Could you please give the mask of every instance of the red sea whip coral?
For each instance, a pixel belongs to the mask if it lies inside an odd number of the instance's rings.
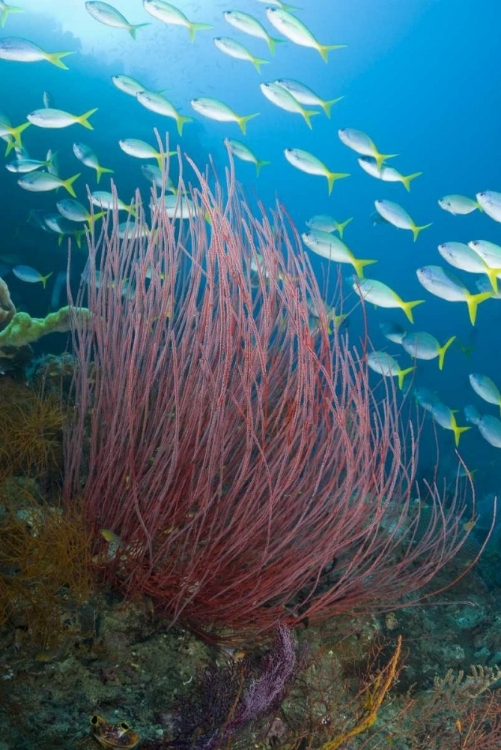
[[[66,438],[66,498],[83,495],[89,523],[95,531],[97,553],[106,563],[106,575],[127,592],[148,594],[170,619],[202,631],[248,634],[269,632],[282,622],[290,626],[305,618],[318,622],[337,614],[386,606],[427,583],[459,547],[463,539],[461,513],[455,502],[444,505],[435,491],[430,492],[431,511],[421,518],[414,484],[416,445],[412,443],[405,458],[398,409],[392,391],[380,403],[370,389],[364,351],[351,347],[345,335],[330,331],[319,290],[294,227],[279,206],[270,217],[261,207],[256,215],[242,196],[231,171],[223,184],[199,173],[191,162],[198,184],[185,198],[183,182],[168,211],[163,200],[152,197],[151,231],[145,229],[144,210],[137,195],[137,220],[121,240],[117,210],[90,239],[88,275],[77,304],[88,303],[90,320],[74,319],[74,347],[79,365],[74,385],[77,416]],[[111,549],[98,533],[106,528],[121,540]],[[317,328],[310,330],[308,306],[321,310]]]

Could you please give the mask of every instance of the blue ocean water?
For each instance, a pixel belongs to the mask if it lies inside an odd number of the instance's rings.
[[[146,196],[150,186],[141,173],[142,162],[125,155],[117,145],[120,138],[140,138],[155,146],[154,127],[203,167],[210,155],[221,175],[228,158],[222,141],[226,136],[244,141],[261,159],[270,161],[257,180],[253,164],[236,163],[238,180],[268,206],[278,198],[302,232],[313,214],[330,214],[340,221],[354,217],[343,238],[357,257],[378,259],[366,274],[388,284],[404,299],[426,299],[415,311],[415,329],[431,333],[442,343],[454,334],[464,350],[455,344],[447,354],[443,371],[439,372],[436,361],[419,361],[412,385],[428,387],[457,413],[458,424],[465,424],[462,408],[472,402],[483,412],[496,416],[498,409],[479,400],[469,385],[470,372],[484,373],[501,386],[499,339],[501,309],[498,299],[480,305],[475,328],[470,325],[466,305],[447,302],[424,291],[416,277],[416,268],[428,264],[446,265],[437,252],[439,242],[481,239],[499,242],[500,226],[478,210],[467,216],[452,216],[438,207],[438,199],[453,192],[471,197],[483,190],[501,191],[499,122],[501,117],[501,52],[498,42],[501,5],[491,0],[306,0],[296,14],[322,44],[344,44],[348,47],[330,52],[327,65],[316,51],[287,41],[272,56],[264,41],[241,33],[224,22],[223,10],[239,10],[255,15],[274,37],[280,36],[266,19],[266,4],[256,0],[176,2],[192,21],[209,23],[214,28],[198,32],[192,46],[186,27],[164,25],[145,13],[141,0],[117,0],[113,4],[133,23],[152,22],[132,39],[126,31],[101,25],[86,12],[84,0],[18,0],[26,12],[9,15],[0,36],[23,36],[49,51],[73,50],[66,72],[45,62],[27,63],[0,60],[0,109],[16,125],[24,122],[28,113],[42,106],[43,91],[47,91],[53,106],[78,115],[97,106],[92,132],[77,125],[61,130],[28,129],[22,138],[32,157],[43,159],[48,149],[57,150],[61,176],[83,172],[76,184],[78,199],[86,203],[86,185],[96,190],[95,176],[75,159],[71,146],[76,140],[90,145],[104,166],[112,168],[119,195],[127,204],[138,186]],[[63,193],[28,193],[15,184],[18,176],[2,170],[0,177],[2,232],[0,263],[29,265],[44,274],[55,272],[45,291],[7,274],[6,279],[17,307],[39,317],[49,311],[53,279],[67,264],[66,242],[59,246],[56,237],[26,223],[30,210],[52,212]],[[258,84],[280,78],[298,79],[326,99],[345,97],[333,107],[331,119],[318,114],[310,131],[302,117],[279,109],[263,97]],[[368,133],[382,152],[400,154],[390,164],[405,174],[422,171],[407,193],[402,185],[375,180],[359,168],[356,154],[339,142],[338,128],[355,128]],[[478,497],[498,492],[501,476],[500,450],[488,444],[474,427],[460,439],[461,456],[475,473]],[[111,75],[132,75],[154,91],[162,90],[183,114],[194,117],[180,140],[173,121],[151,113],[112,85]],[[286,147],[311,151],[332,170],[351,173],[351,177],[338,182],[329,198],[326,180],[297,171],[283,157]],[[373,222],[374,200],[383,199],[399,202],[418,224],[434,223],[413,243],[411,233]],[[443,475],[456,469],[453,435],[426,418],[423,428],[422,463],[434,465],[436,428]],[[240,114],[261,113],[247,125],[245,138],[236,124],[204,119],[191,110],[190,99],[203,96],[220,98]],[[411,327],[401,310],[384,310],[366,306],[372,346],[396,356],[402,368],[413,363],[403,351],[380,335],[379,323],[390,320]],[[270,60],[260,75],[250,63],[227,57],[213,45],[215,35],[236,38],[258,56]],[[312,261],[324,289],[329,303],[339,267],[312,255]],[[349,329],[354,341],[364,330],[359,309],[350,316]],[[77,285],[86,254],[74,249],[73,271]],[[38,343],[38,351],[58,350],[59,340],[51,337]],[[475,277],[457,271],[473,292]],[[348,310],[357,303],[353,296],[344,300]],[[105,174],[98,188],[110,189]],[[350,275],[351,267],[343,266],[342,277]]]

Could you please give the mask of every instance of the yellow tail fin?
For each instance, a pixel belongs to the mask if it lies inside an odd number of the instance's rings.
[[[72,186],[74,182],[78,179],[81,173],[79,173],[65,180],[61,181],[61,185],[69,192],[72,197],[76,198],[76,194]]]
[[[415,323],[414,322],[412,311],[413,308],[425,302],[425,300],[417,300],[413,301],[407,302],[402,302],[401,307],[404,312],[411,323]]]
[[[345,97],[343,95],[339,97],[331,100],[323,101],[321,103],[322,108],[328,118],[332,117],[331,116],[331,112],[330,111],[332,106],[340,101]]]
[[[317,111],[313,110],[309,110],[303,109],[302,114],[309,128],[312,129],[311,117],[321,114]]]
[[[6,152],[7,156],[16,145],[19,148],[22,148],[21,133],[32,124],[28,122],[23,124],[16,127],[9,127],[8,131],[13,138],[14,139],[9,141],[7,147]]]
[[[268,44],[271,54],[275,54],[275,48],[277,44],[287,43],[285,39],[275,38],[269,36],[267,40]]]
[[[107,173],[114,173],[114,170],[108,168],[102,167],[99,163],[96,167],[96,180],[98,184],[99,184],[102,174]]]
[[[254,57],[252,55],[251,59],[257,71],[257,72],[261,74],[261,71],[260,66],[264,64],[269,64],[270,61],[266,60],[266,59]]]
[[[344,222],[337,224],[337,225],[336,229],[338,233],[340,238],[343,239],[344,230],[349,223],[353,220],[353,217],[351,217]]]
[[[453,336],[447,340],[447,341],[443,346],[438,349],[439,357],[438,364],[439,370],[443,370],[444,359],[446,351],[455,340],[457,336]]]
[[[455,446],[458,447],[461,434],[471,429],[471,427],[459,427],[458,425],[454,425],[452,429],[454,434],[455,442]]]
[[[260,171],[263,166],[268,165],[272,162],[264,160],[257,160],[255,164],[256,166],[257,176],[261,175],[260,174]]]
[[[53,272],[51,272],[45,276],[41,276],[40,279],[41,284],[42,282],[43,289],[45,289],[47,281],[53,274]]]
[[[78,123],[79,123],[84,127],[90,130],[94,129],[92,125],[88,122],[88,118],[94,114],[96,111],[97,113],[97,108],[93,108],[80,116],[76,118]]]
[[[373,157],[375,158],[378,170],[381,169],[382,164],[388,159],[397,157],[399,155],[397,154],[382,154],[377,151],[377,149],[376,148],[374,154],[373,152]]]
[[[195,35],[198,30],[211,29],[212,27],[211,25],[202,23],[192,23],[188,26],[189,30],[190,42],[193,43],[195,38]]]
[[[136,33],[138,29],[147,26],[152,25],[148,22],[139,24],[129,26],[129,32],[131,36],[135,41],[136,39]]]
[[[352,176],[348,173],[340,173],[328,172],[326,175],[328,182],[328,194],[331,195],[334,183],[338,179],[346,178]]]
[[[352,258],[351,262],[357,274],[358,278],[362,279],[364,278],[364,274],[363,270],[365,266],[373,264],[378,262],[377,260],[367,259],[362,259]]]
[[[75,51],[64,51],[66,52],[47,53],[46,58],[50,63],[62,69],[66,70],[70,69],[61,61],[61,58],[68,56],[75,53]]]
[[[328,63],[328,52],[333,50],[340,49],[347,47],[344,43],[340,45],[318,45],[317,48],[324,62]]]
[[[498,277],[501,273],[501,268],[485,268],[485,273],[488,277],[494,292],[496,295],[498,292]]]
[[[403,384],[405,376],[410,373],[414,371],[417,367],[413,366],[405,369],[400,369],[397,374],[398,384],[400,390],[404,389],[403,388]]]
[[[422,175],[424,173],[420,172],[417,172],[406,176],[402,176],[401,179],[402,182],[407,191],[410,191],[410,182],[414,179]]]
[[[26,11],[24,9],[16,6],[5,6],[2,10],[0,18],[0,27],[3,29],[10,13],[21,13]]]
[[[485,300],[492,297],[492,292],[484,292],[486,293],[472,294],[468,295],[465,299],[468,306],[469,315],[472,326],[475,325],[477,310],[478,305]]]
[[[417,225],[413,224],[412,229],[414,242],[417,240],[419,233],[423,230],[432,226],[432,223],[428,223],[428,224],[420,226],[415,226]]]
[[[182,136],[183,128],[185,123],[193,121],[193,118],[185,116],[179,115],[176,119],[178,133],[181,137]]]
[[[238,116],[237,121],[241,130],[244,135],[246,134],[246,126],[248,121],[260,115],[260,113],[256,113],[246,116],[239,117]]]

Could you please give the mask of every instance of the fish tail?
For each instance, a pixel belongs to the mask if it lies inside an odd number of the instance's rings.
[[[274,55],[276,46],[278,44],[286,43],[286,40],[269,36],[267,40],[270,52]]]
[[[405,376],[413,371],[417,368],[414,366],[408,368],[399,370],[397,374],[398,384],[399,389],[402,390],[403,388],[403,384]]]
[[[488,277],[495,295],[498,293],[498,274],[501,274],[501,268],[485,268],[485,272]]]
[[[6,6],[2,11],[0,18],[0,25],[3,29],[10,13],[20,13],[25,12],[24,9],[16,6]]]
[[[330,111],[332,106],[340,101],[345,97],[343,96],[330,100],[324,101],[322,101],[321,105],[327,117],[330,118],[331,116],[331,111]]]
[[[309,110],[303,109],[302,112],[304,118],[309,128],[312,129],[311,117],[319,114],[319,112],[315,110]]]
[[[94,129],[92,125],[88,122],[88,118],[94,114],[96,111],[97,113],[97,108],[94,108],[86,112],[77,118],[76,118],[79,123],[84,127],[88,129],[92,130]]]
[[[73,183],[78,179],[81,174],[82,173],[79,173],[61,182],[62,186],[69,192],[72,197],[76,198],[76,194],[73,188]]]
[[[14,140],[9,141],[6,152],[6,156],[15,146],[22,149],[21,134],[31,123],[27,122],[14,128],[9,128],[9,133],[12,135]]]
[[[358,278],[363,279],[364,277],[364,272],[363,270],[365,266],[377,263],[377,260],[369,259],[360,259],[352,258],[352,264],[357,274]]]
[[[460,438],[461,434],[471,429],[472,428],[468,426],[464,427],[459,427],[458,425],[454,425],[452,429],[454,434],[455,444],[456,447],[460,446],[459,445]]]
[[[475,325],[477,310],[478,305],[485,300],[492,297],[492,292],[486,292],[484,293],[474,294],[470,294],[466,297],[466,301],[468,308],[471,325],[473,326]]]
[[[342,324],[348,317],[348,313],[337,315],[333,309],[328,315],[328,319],[331,324],[331,330],[334,331],[338,330]]]
[[[380,153],[376,151],[373,155],[376,161],[377,166],[378,170],[380,170],[382,165],[387,159],[394,158],[398,156],[398,154],[382,154]]]
[[[346,220],[346,221],[339,224],[338,224],[336,228],[340,238],[343,239],[344,230],[349,223],[353,220],[353,216]]]
[[[152,25],[148,22],[144,23],[132,25],[128,29],[131,36],[135,41],[136,39],[136,33],[138,29],[147,26]]]
[[[50,63],[62,69],[66,70],[70,69],[62,62],[62,58],[75,53],[75,51],[63,51],[65,52],[47,53],[46,58]]]
[[[268,165],[272,162],[264,160],[257,160],[255,164],[256,164],[256,169],[257,175],[259,178],[261,168],[266,165]]]
[[[344,43],[340,45],[318,45],[318,50],[324,62],[328,63],[328,52],[330,51],[347,47]]]
[[[334,183],[337,179],[347,178],[351,175],[348,173],[338,173],[330,172],[326,174],[328,182],[328,194],[330,195],[332,191]]]
[[[417,172],[406,176],[402,176],[401,180],[404,185],[407,191],[410,191],[410,182],[414,179],[423,174],[422,172]]]
[[[193,121],[193,118],[185,116],[179,115],[176,119],[177,124],[177,128],[179,136],[182,136],[183,128],[185,123]]]
[[[96,178],[97,184],[99,184],[102,174],[107,173],[114,173],[114,170],[107,168],[100,166],[102,165],[97,165],[96,170]]]
[[[477,209],[481,212],[483,212],[483,209],[481,205],[476,201],[474,202]]]
[[[64,235],[63,234],[59,234],[58,237],[58,246],[60,247],[62,244],[64,237]]]
[[[136,209],[132,204],[128,206],[125,206],[126,209],[132,217],[136,218],[137,212],[136,213]]]
[[[260,66],[264,64],[269,64],[270,61],[267,60],[262,58],[252,57],[251,58],[251,59],[257,71],[261,74],[261,70]]]
[[[245,135],[246,133],[246,126],[248,121],[260,115],[260,113],[255,113],[250,115],[239,117],[238,116],[237,121],[243,134]]]
[[[196,31],[207,29],[211,29],[212,27],[211,25],[203,23],[190,23],[189,30],[190,42],[193,43],[195,38]]]
[[[448,339],[444,345],[438,349],[439,357],[438,365],[440,370],[444,369],[443,368],[445,354],[448,349],[455,340],[457,336],[453,336]]]
[[[47,280],[53,275],[53,272],[51,272],[45,276],[40,277],[40,280],[42,284],[43,289],[47,288],[46,287]]]
[[[414,322],[412,310],[415,307],[425,302],[425,300],[415,300],[411,301],[402,303],[402,309],[406,315],[409,321],[413,324]]]
[[[416,241],[420,232],[425,229],[433,225],[431,224],[433,223],[428,223],[428,224],[420,226],[415,226],[417,225],[413,224],[412,229],[413,234],[414,242]]]

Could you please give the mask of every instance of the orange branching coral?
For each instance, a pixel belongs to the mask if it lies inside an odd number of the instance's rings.
[[[44,477],[62,467],[62,431],[65,418],[65,412],[60,400],[54,396],[43,395],[11,382],[2,384],[2,397],[0,401],[0,478],[22,474],[37,477]]]
[[[0,520],[0,533],[2,540],[0,551],[0,624],[8,622],[28,633],[32,643],[44,649],[58,648],[65,637],[65,628],[71,627],[72,613],[89,598],[91,591],[91,566],[89,538],[82,520],[82,515],[77,505],[72,511],[36,502],[25,493],[23,498],[18,497],[3,508],[3,516]]]

